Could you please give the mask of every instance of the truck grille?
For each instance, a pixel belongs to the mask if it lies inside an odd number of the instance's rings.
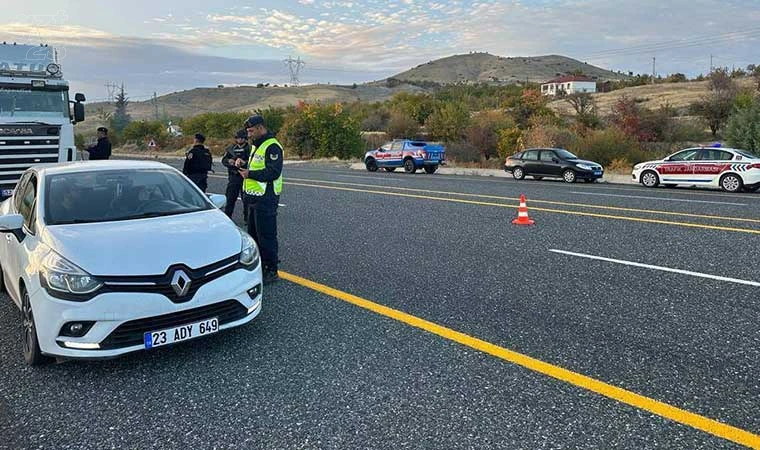
[[[0,156],[0,189],[12,189],[20,178],[22,173],[31,166],[43,163],[55,163],[59,161],[60,127],[56,126],[27,125],[11,126],[4,125],[0,129]],[[23,130],[23,135],[17,132],[13,130]]]

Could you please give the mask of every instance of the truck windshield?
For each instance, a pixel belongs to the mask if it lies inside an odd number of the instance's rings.
[[[24,89],[14,89],[2,88],[0,91],[0,117],[59,117],[69,118],[69,112],[68,93],[65,91],[55,91]]]

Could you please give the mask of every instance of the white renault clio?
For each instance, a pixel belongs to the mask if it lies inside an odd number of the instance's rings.
[[[41,364],[52,356],[63,358],[107,358],[138,350],[149,349],[207,335],[251,321],[261,311],[262,279],[258,250],[252,238],[240,229],[219,209],[225,201],[223,196],[206,196],[178,171],[163,164],[151,162],[105,161],[34,167],[25,172],[18,184],[14,195],[0,205],[0,281],[22,312],[24,359],[31,365]]]

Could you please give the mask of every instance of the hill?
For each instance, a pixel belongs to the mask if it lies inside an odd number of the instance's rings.
[[[417,83],[432,82],[442,84],[487,82],[508,83],[513,83],[529,81],[534,82],[545,82],[560,75],[580,72],[599,81],[627,79],[627,75],[610,71],[566,57],[557,55],[551,55],[527,57],[502,57],[484,53],[473,53],[464,55],[455,55],[426,63],[391,77],[401,81]]]
[[[597,106],[599,114],[603,116],[609,114],[613,105],[620,97],[625,96],[635,99],[643,108],[654,109],[667,104],[683,113],[688,113],[689,106],[697,101],[708,92],[708,81],[692,81],[676,83],[664,83],[626,88],[610,92],[592,94]],[[565,100],[554,100],[549,105],[553,110],[564,113],[572,113],[572,108]],[[741,88],[753,88],[755,82],[750,78],[736,80]]]

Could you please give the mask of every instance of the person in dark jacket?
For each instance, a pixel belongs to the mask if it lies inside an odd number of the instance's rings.
[[[249,211],[248,232],[255,240],[260,250],[263,272],[264,284],[270,284],[278,280],[278,265],[277,210],[283,183],[282,171],[283,167],[283,148],[272,133],[266,129],[263,117],[258,114],[247,119],[244,126],[252,143],[251,153],[247,167],[240,170],[240,174],[244,180],[244,201],[248,203]]]
[[[89,154],[89,160],[108,160],[111,155],[112,147],[108,137],[108,130],[104,127],[100,127],[97,129],[98,135],[98,139],[96,144],[85,149]]]
[[[183,168],[183,173],[201,189],[205,193],[207,188],[208,172],[212,170],[212,156],[210,150],[204,145],[205,139],[204,135],[197,133],[194,138],[194,146],[186,153],[186,157]]]
[[[237,200],[241,195],[243,187],[243,179],[239,172],[239,168],[245,168],[248,163],[250,154],[250,150],[247,139],[247,132],[244,130],[239,130],[235,136],[235,144],[228,146],[222,159],[222,163],[228,170],[228,182],[226,190],[226,194],[227,202],[225,208],[225,213],[232,218]],[[244,202],[244,219],[247,223],[248,218],[246,214],[248,208]]]

